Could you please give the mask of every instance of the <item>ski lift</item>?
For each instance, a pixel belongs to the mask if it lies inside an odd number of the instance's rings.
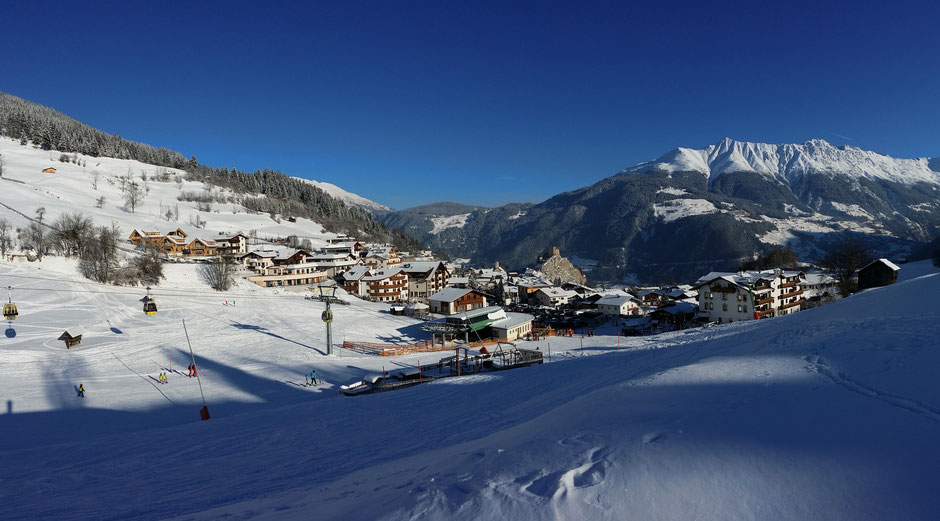
[[[9,298],[8,303],[4,304],[3,309],[3,315],[6,320],[11,321],[17,318],[18,312],[16,304],[12,303],[12,286],[8,286]]]
[[[150,287],[147,287],[147,294],[142,301],[144,301],[143,310],[146,315],[151,316],[157,314],[157,307],[155,302],[150,295]]]

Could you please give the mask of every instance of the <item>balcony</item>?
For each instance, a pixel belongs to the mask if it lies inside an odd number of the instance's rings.
[[[782,289],[796,286],[799,283],[796,281],[792,282],[786,283],[780,285],[779,288]]]
[[[801,304],[805,303],[805,299],[800,299],[792,303],[780,306],[780,310],[788,309],[793,307],[803,305]]]
[[[788,298],[803,294],[803,290],[799,290],[793,291],[793,292],[781,295],[777,298],[780,300],[784,300]]]
[[[766,298],[758,300],[754,304],[758,306],[766,304],[771,304],[774,300],[773,296],[771,296]]]
[[[758,318],[763,318],[774,313],[775,310],[772,308],[761,311],[756,311]]]

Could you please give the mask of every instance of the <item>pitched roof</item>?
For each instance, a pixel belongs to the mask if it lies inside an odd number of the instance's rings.
[[[636,302],[636,299],[634,297],[627,295],[606,295],[599,299],[596,303],[598,305],[602,305],[621,306],[627,302]]]
[[[428,301],[452,302],[474,291],[473,289],[453,288],[446,288],[428,297]]]
[[[891,269],[895,271],[899,271],[900,267],[888,260],[889,259],[881,258],[872,262],[860,269],[863,270],[877,263],[881,263],[885,265]]]
[[[361,279],[372,269],[368,266],[356,266],[343,273],[343,278],[348,281],[357,281]]]

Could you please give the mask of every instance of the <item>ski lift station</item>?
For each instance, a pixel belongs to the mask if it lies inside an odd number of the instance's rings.
[[[490,306],[460,313],[446,317],[442,319],[426,323],[421,329],[431,334],[433,345],[438,342],[442,345],[446,342],[460,339],[464,342],[471,342],[471,334],[474,340],[493,338],[511,342],[531,332],[533,316],[528,314],[511,312],[507,312],[498,306]]]

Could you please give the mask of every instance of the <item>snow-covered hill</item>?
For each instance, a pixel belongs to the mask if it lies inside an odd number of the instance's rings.
[[[334,184],[312,180],[304,180],[316,186],[328,194],[350,205],[355,206],[374,213],[395,211],[389,207],[344,190]]]
[[[168,231],[180,226],[208,239],[222,234],[249,233],[254,230],[259,238],[295,235],[309,238],[315,248],[326,244],[325,239],[334,236],[317,223],[301,217],[292,223],[282,218],[279,223],[265,214],[253,214],[237,203],[212,203],[209,208],[199,209],[199,203],[178,200],[183,193],[202,195],[210,192],[220,197],[233,196],[232,192],[200,183],[184,181],[185,173],[175,169],[145,164],[137,161],[69,154],[77,162],[61,162],[59,151],[44,151],[29,145],[22,145],[16,140],[0,137],[0,156],[3,160],[3,175],[0,179],[0,217],[8,220],[16,227],[26,226],[38,207],[46,208],[45,220],[50,223],[64,213],[79,212],[89,217],[98,225],[117,223],[126,238],[134,228]],[[147,190],[142,202],[133,212],[126,206],[121,189],[122,178],[128,176]],[[179,215],[170,219],[166,217],[167,210],[179,208]],[[201,229],[193,226],[197,220],[205,223]],[[55,168],[55,173],[42,172],[48,168]],[[100,209],[97,204],[99,198],[104,198]]]
[[[678,148],[656,160],[627,169],[623,173],[644,172],[654,169],[670,172],[681,171],[695,171],[708,175],[710,185],[724,173],[751,172],[765,175],[792,186],[810,173],[828,173],[857,178],[879,179],[908,185],[920,182],[940,185],[940,173],[930,168],[928,158],[900,159],[850,146],[834,146],[822,139],[814,139],[802,144],[774,144],[743,142],[726,138],[702,149]]]
[[[0,285],[12,284],[22,313],[0,345],[0,508],[4,519],[346,519],[811,519],[934,519],[938,510],[940,413],[940,348],[934,327],[940,318],[933,296],[940,292],[940,273],[926,262],[916,267],[921,276],[788,317],[644,337],[618,338],[612,326],[587,339],[556,337],[533,344],[552,358],[543,366],[441,381],[401,391],[351,398],[337,395],[337,387],[366,375],[435,359],[433,352],[401,358],[368,357],[344,351],[330,357],[323,355],[322,305],[270,288],[240,288],[224,296],[208,290],[196,277],[177,274],[178,285],[157,291],[160,314],[150,318],[140,313],[139,289],[102,286],[75,278],[68,261],[50,259],[42,264],[0,264]],[[351,339],[407,337],[416,331],[414,320],[382,313],[379,306],[356,302],[336,308],[334,332]],[[212,420],[199,422],[200,386],[179,370],[189,362],[183,319],[191,338]],[[54,339],[64,327],[83,326],[87,334],[78,348],[66,350]],[[303,374],[315,367],[325,381],[320,387],[303,387]],[[158,384],[155,377],[169,369],[169,384]],[[76,398],[74,387],[83,383],[87,398]]]

